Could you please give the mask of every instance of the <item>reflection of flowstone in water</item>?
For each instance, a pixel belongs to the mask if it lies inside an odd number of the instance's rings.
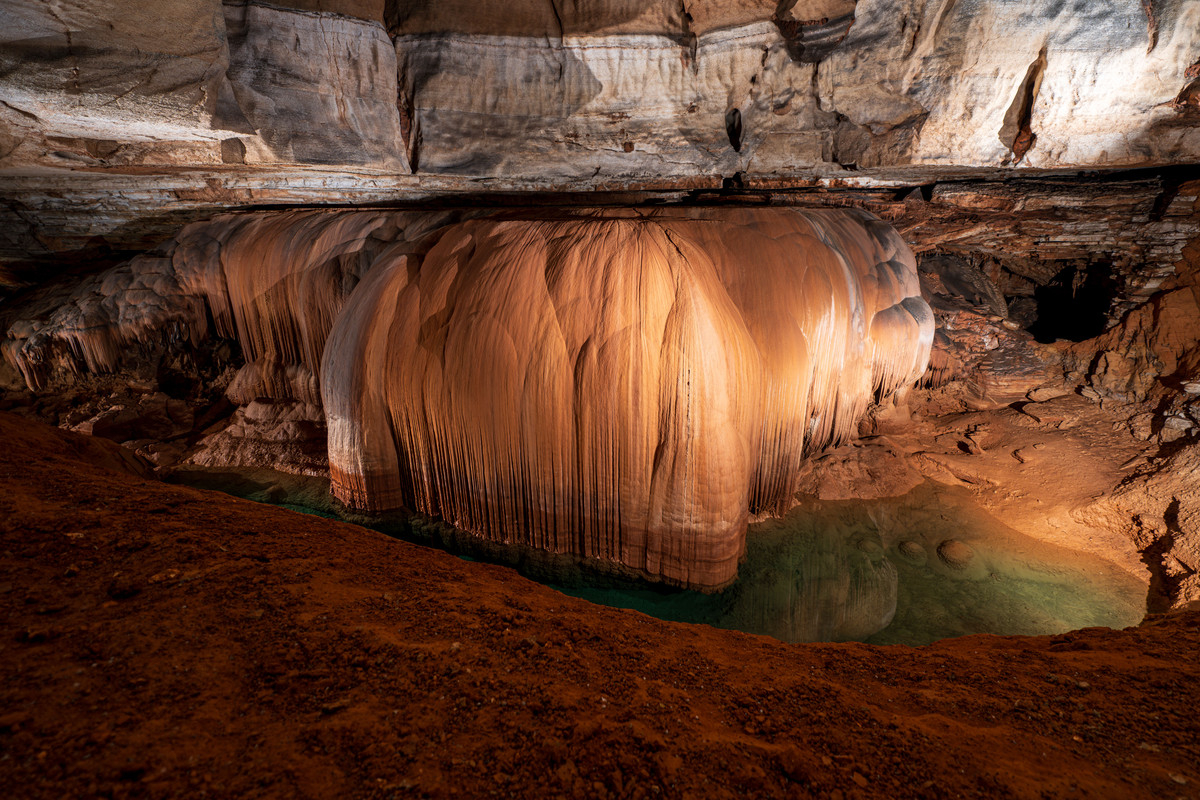
[[[1092,626],[1122,627],[1137,624],[1143,616],[1146,585],[1119,568],[1096,557],[1045,544],[1011,530],[978,507],[968,492],[928,483],[901,497],[872,501],[807,502],[782,518],[751,524],[737,581],[719,593],[703,593],[649,584],[610,564],[493,542],[420,515],[361,516],[329,501],[327,481],[258,469],[220,470],[191,469],[175,472],[176,481],[367,525],[400,537],[442,547],[463,556],[510,565],[523,574],[593,602],[636,610],[664,619],[729,628],[795,642],[861,640],[872,643],[917,645],[964,634],[1051,634]]]
[[[1037,635],[1094,626],[1121,627],[1137,624],[1144,615],[1145,585],[1119,567],[1096,557],[1048,544],[1014,531],[978,507],[969,493],[927,482],[903,497],[863,504],[820,503],[820,514],[864,518],[876,529],[898,571],[897,615],[888,627],[868,639],[874,643],[921,644],[948,637],[977,633]]]
[[[788,642],[862,640],[886,627],[895,616],[897,597],[897,569],[885,555],[878,534],[866,529],[823,528],[797,533],[797,526],[787,518],[757,525],[738,582],[726,592],[729,604],[716,622],[717,626],[765,634]]]
[[[972,633],[1047,635],[1090,626],[1122,627],[1139,623],[1144,613],[1145,585],[1118,567],[1096,557],[1049,545],[1013,531],[981,509],[968,492],[928,483],[901,497],[870,501],[808,501],[785,516],[749,526],[746,555],[734,584],[717,594],[571,586],[566,591],[600,603],[633,608],[658,617],[765,634],[787,641],[865,640],[872,643],[916,645]]]

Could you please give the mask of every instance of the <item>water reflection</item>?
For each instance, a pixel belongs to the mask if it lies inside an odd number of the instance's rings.
[[[426,517],[411,515],[367,517],[346,512],[329,499],[326,482],[262,470],[191,470],[176,474],[176,480],[306,512],[344,519],[408,539],[442,547],[459,555],[513,566],[526,576],[592,602],[634,609],[659,618],[764,634],[789,642],[840,641],[917,645],[967,633],[1046,634],[1093,626],[1122,627],[1138,624],[1144,613],[1145,584],[1120,568],[1097,557],[1057,547],[1017,533],[982,510],[967,491],[930,482],[901,497],[882,500],[806,502],[783,517],[752,524],[737,580],[720,592],[709,594],[663,587],[632,578],[619,567],[489,542]]]
[[[1047,635],[1090,626],[1123,627],[1138,624],[1144,615],[1145,584],[1118,567],[1099,558],[1047,544],[1014,531],[982,510],[965,490],[928,483],[902,497],[873,501],[808,502],[782,517],[753,525],[747,538],[747,552],[736,582],[716,595],[608,586],[565,585],[563,590],[596,602],[636,609],[658,617],[764,634],[790,642],[855,640],[881,644],[924,644],[944,638],[975,633]]]

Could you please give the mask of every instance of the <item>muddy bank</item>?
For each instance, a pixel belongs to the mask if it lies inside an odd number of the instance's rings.
[[[137,477],[117,454],[100,462],[103,443],[1,414],[0,601],[8,632],[0,649],[1,780],[24,797],[98,796],[421,797],[479,796],[650,797],[838,796],[849,797],[1055,796],[1194,797],[1199,773],[1200,613],[1183,610],[1125,631],[1094,629],[1053,637],[967,637],[924,648],[782,644],[768,638],[666,622],[569,598],[499,567],[468,562],[346,525]]]

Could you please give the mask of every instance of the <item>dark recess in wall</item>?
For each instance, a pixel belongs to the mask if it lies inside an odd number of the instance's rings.
[[[1050,343],[1062,339],[1079,342],[1103,333],[1107,325],[1108,313],[1118,289],[1111,263],[1095,262],[1082,269],[1070,265],[1059,272],[1051,282],[1036,289],[1034,295],[1037,305],[1037,320],[1028,328],[1039,342]]]
[[[725,124],[727,135],[731,145],[736,152],[741,152],[743,131],[742,120],[742,114],[738,108],[733,108],[728,110],[725,116]]]

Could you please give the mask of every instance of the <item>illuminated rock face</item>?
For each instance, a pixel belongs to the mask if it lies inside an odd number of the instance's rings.
[[[472,220],[447,229],[423,257],[409,254],[376,264],[349,300],[328,338],[321,369],[333,492],[350,506],[375,510],[412,506],[491,539],[618,562],[660,580],[696,587],[718,587],[735,576],[750,511],[786,506],[804,453],[847,437],[874,394],[888,394],[917,378],[926,366],[933,329],[932,316],[919,294],[912,255],[891,227],[862,212],[766,210],[624,210]]]
[[[830,180],[857,185],[938,185],[937,196],[969,166],[1004,182],[1031,169],[1098,169],[1191,164],[1200,159],[1200,3],[1190,0],[1090,4],[1057,0],[675,0],[671,2],[523,0],[74,0],[67,2],[0,1],[0,180],[5,188],[0,217],[0,295],[41,279],[42,256],[107,247],[133,252],[163,239],[178,224],[232,207],[413,202],[463,192],[688,191],[720,188],[725,180],[753,188],[788,189]],[[1110,212],[1113,199],[1073,201],[1063,213]],[[1057,235],[1025,232],[1047,248],[1062,245]],[[1040,207],[1021,202],[1022,215]]]
[[[39,320],[33,315],[10,326],[2,346],[5,358],[20,370],[30,388],[39,386],[59,371],[113,372],[136,345],[166,338],[199,341],[213,334],[238,340],[248,363],[235,382],[234,399],[246,403],[258,396],[318,403],[316,373],[327,334],[344,301],[373,261],[372,252],[397,234],[393,214],[365,212],[343,214],[290,212],[274,214],[231,215],[185,227],[169,245],[79,283],[70,294],[49,297],[50,310]]]
[[[922,165],[927,177],[943,166],[1115,167],[1194,161],[1200,149],[1195,121],[1200,10],[1194,0],[1112,3],[976,0],[692,0],[686,2],[478,0],[82,0],[52,3],[0,0],[0,167],[222,167],[221,174],[252,173],[255,165],[352,165],[357,169],[445,176],[486,176],[551,190],[572,183],[702,182],[715,174],[797,178],[816,168]],[[319,189],[333,199],[353,177],[340,175]]]
[[[145,346],[220,335],[238,340],[247,362],[226,390],[239,405],[300,404],[315,419],[324,406],[333,492],[346,504],[365,510],[416,508],[493,540],[617,562],[658,580],[701,588],[720,586],[735,577],[750,512],[778,512],[790,505],[806,454],[850,436],[871,399],[905,387],[925,370],[933,333],[933,316],[919,293],[912,253],[892,228],[866,212],[851,210],[675,209],[513,213],[455,221],[459,212],[349,211],[228,215],[186,227],[172,243],[46,300],[45,310],[11,326],[2,352],[33,387],[66,370],[113,371]]]

